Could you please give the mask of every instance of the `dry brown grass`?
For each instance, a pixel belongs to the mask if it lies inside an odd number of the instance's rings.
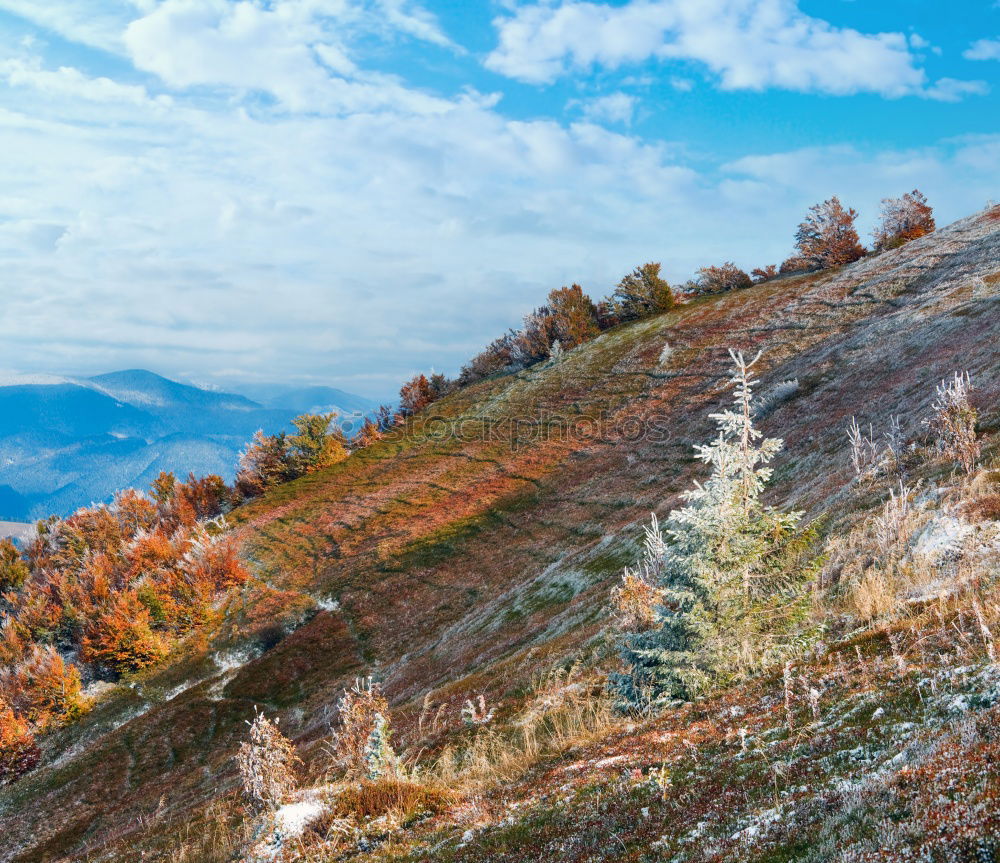
[[[1000,521],[1000,494],[988,494],[974,499],[964,504],[961,510],[963,516],[970,521],[978,522],[989,521]]]
[[[377,780],[363,780],[349,785],[332,799],[332,815],[339,818],[373,818],[389,814],[398,823],[405,824],[422,815],[430,815],[439,813],[455,800],[455,795],[447,788],[428,777],[418,780],[396,777],[387,777]]]
[[[203,817],[187,823],[176,845],[166,859],[170,863],[231,863],[238,851],[249,843],[254,824],[253,819],[245,819],[237,807],[229,801],[216,801],[204,813]]]
[[[911,488],[893,492],[880,510],[865,516],[848,532],[830,537],[826,546],[827,561],[822,582],[834,585],[829,600],[835,611],[853,616],[866,623],[895,616],[905,607],[905,595],[933,575],[912,564],[906,557],[911,540],[926,524],[931,515],[913,504],[917,492]]]
[[[462,793],[475,793],[496,785],[515,781],[541,762],[606,735],[621,721],[615,714],[604,688],[603,678],[594,673],[585,676],[578,665],[566,670],[556,670],[539,680],[532,698],[510,723],[501,727],[490,725],[480,728],[465,748],[446,747],[430,771],[439,782]]]

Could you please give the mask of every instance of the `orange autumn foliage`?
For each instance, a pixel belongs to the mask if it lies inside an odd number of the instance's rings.
[[[0,630],[0,778],[19,775],[35,763],[34,736],[77,717],[86,707],[80,672],[99,677],[140,671],[164,659],[177,639],[211,619],[219,594],[245,583],[249,575],[232,540],[221,534],[225,524],[215,520],[228,504],[231,492],[217,476],[176,481],[171,474],[160,474],[149,497],[131,489],[118,494],[111,504],[85,508],[64,519],[52,518],[40,523],[38,534],[23,554],[15,546],[3,547],[4,573],[14,572],[17,577],[4,577],[2,603],[4,624]]]
[[[60,724],[76,717],[85,708],[79,672],[74,666],[67,664],[54,648],[34,646],[25,658],[15,666],[0,672],[0,697],[24,719],[43,729],[53,723]]]
[[[157,663],[167,655],[169,648],[166,639],[161,635],[153,631],[150,613],[132,590],[117,594],[110,605],[89,624],[81,644],[81,659],[86,662],[102,665],[116,672],[136,671]]]
[[[851,208],[844,208],[838,197],[834,197],[812,207],[796,231],[796,247],[800,256],[815,268],[825,268],[850,263],[862,257],[865,253],[854,225],[858,212]]]
[[[878,251],[894,248],[935,231],[936,227],[932,209],[929,205],[926,198],[917,188],[899,198],[884,198],[881,203],[881,221],[874,233],[875,247]]]
[[[9,706],[0,701],[0,786],[17,778],[33,768],[40,760],[40,753],[27,722],[17,716]]]

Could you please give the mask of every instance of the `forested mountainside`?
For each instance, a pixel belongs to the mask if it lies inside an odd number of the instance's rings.
[[[333,467],[278,487],[228,515],[250,576],[217,603],[217,614],[160,664],[97,689],[86,714],[42,738],[40,765],[0,790],[0,861],[443,860],[771,860],[998,859],[996,754],[1000,716],[994,635],[998,630],[997,558],[1000,553],[1000,209],[989,209],[907,244],[840,268],[773,279],[741,290],[697,298],[662,314],[619,326],[544,363],[464,387]],[[646,714],[617,712],[606,687],[607,674],[620,673],[621,612],[611,606],[624,569],[639,558],[651,511],[664,521],[708,470],[693,449],[716,436],[715,413],[732,404],[730,350],[757,355],[755,422],[766,436],[784,439],[763,499],[810,526],[809,639],[781,663]],[[966,471],[934,438],[935,388],[958,373],[971,384],[979,451]],[[256,721],[248,757],[271,752],[277,811],[244,800],[237,756],[258,710],[278,727]],[[350,717],[367,709],[382,723],[350,753],[343,742]],[[351,779],[360,757],[370,773]]]
[[[161,471],[200,475],[217,474],[231,481],[239,452],[259,428],[271,434],[289,426],[292,418],[303,410],[336,411],[344,418],[364,416],[376,406],[367,399],[328,387],[297,388],[279,387],[261,388],[267,404],[236,394],[212,391],[172,381],[140,368],[83,378],[36,377],[0,380],[0,520],[25,522],[54,514],[62,516],[94,502],[109,501],[117,490],[128,487],[146,488]]]

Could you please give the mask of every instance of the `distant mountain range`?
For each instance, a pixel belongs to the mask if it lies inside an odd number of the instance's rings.
[[[237,394],[211,391],[179,383],[145,370],[128,370],[86,378],[39,376],[0,380],[0,521],[24,522],[53,514],[63,515],[90,503],[109,500],[117,490],[127,487],[145,488],[162,469],[181,475],[216,473],[231,481],[239,453],[257,429],[271,434],[289,426],[292,417],[304,412],[337,412],[346,419],[371,412],[375,402],[331,387],[255,386],[250,393],[260,400]]]

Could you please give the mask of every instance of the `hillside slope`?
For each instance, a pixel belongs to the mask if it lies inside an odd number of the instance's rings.
[[[882,430],[897,413],[908,436],[917,435],[938,381],[961,368],[976,381],[981,432],[993,435],[1000,421],[1000,212],[975,215],[897,250],[833,271],[776,280],[743,291],[694,301],[667,314],[612,330],[555,361],[463,390],[434,405],[428,415],[327,471],[284,485],[232,517],[261,581],[231,603],[213,633],[187,647],[171,666],[116,688],[81,722],[48,738],[43,767],[0,792],[1,861],[154,859],[209,804],[237,783],[233,755],[256,705],[278,713],[310,769],[319,772],[333,704],[340,690],[359,674],[383,680],[402,739],[411,738],[425,697],[460,729],[459,711],[466,698],[483,693],[491,705],[519,698],[538,673],[603,645],[609,591],[636,553],[639,525],[652,510],[664,515],[702,470],[692,459],[692,445],[712,435],[709,413],[727,399],[728,348],[763,352],[761,392],[766,396],[786,381],[797,381],[761,420],[764,430],[787,441],[768,498],[825,519],[828,532],[850,517],[851,473],[843,432],[852,414]],[[516,860],[552,829],[549,818],[474,854],[449,846],[449,859]],[[647,734],[697,737],[698,717],[681,712]],[[627,758],[640,744],[619,733],[585,763]],[[565,821],[565,835],[585,835],[580,818],[604,818],[599,807]],[[585,859],[584,851],[557,844],[549,848],[550,859]],[[655,837],[644,836],[620,859],[638,859]]]

